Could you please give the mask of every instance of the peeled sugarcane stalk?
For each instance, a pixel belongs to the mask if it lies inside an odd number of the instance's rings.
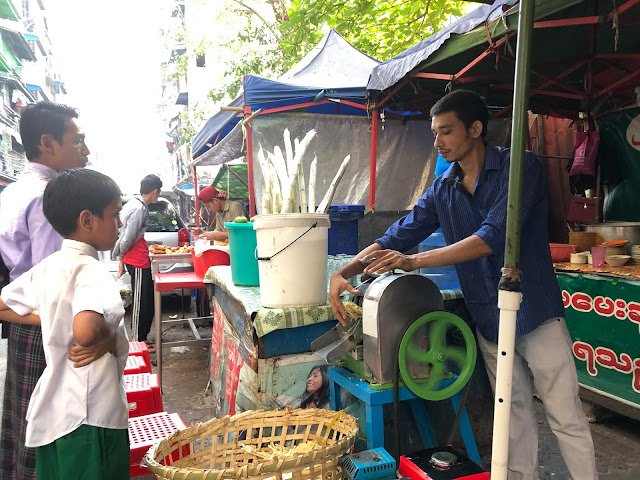
[[[315,213],[320,213],[325,214],[327,213],[332,200],[336,190],[337,186],[341,179],[350,160],[350,155],[347,155],[343,161],[336,175],[332,181],[328,190]]]
[[[279,146],[275,146],[274,151],[270,158],[272,163],[279,178],[282,189],[288,184],[289,178],[286,162],[282,154],[282,151]]]
[[[272,188],[272,213],[276,213],[282,210],[282,198],[281,194],[280,185],[275,170],[271,164],[269,168],[270,173]]]
[[[309,194],[308,213],[315,213],[315,188],[316,178],[317,162],[317,158],[315,155],[314,158],[310,165],[309,188]]]
[[[298,166],[301,162],[308,145],[316,134],[316,130],[311,129],[305,136],[296,149],[293,162],[292,174],[290,177],[286,188],[283,186],[284,191],[283,206],[281,213],[293,213],[298,211],[294,209],[294,200],[297,196],[295,189],[297,181],[297,173]]]
[[[262,196],[262,206],[263,214],[270,214],[272,211],[272,184],[270,176],[270,164],[264,155],[264,151],[263,150],[261,145],[258,154],[258,158],[263,176],[264,182],[264,186]]]
[[[298,187],[296,195],[294,199],[294,205],[293,207],[295,212],[297,213],[299,209],[303,213],[305,212],[300,208],[300,204],[303,204],[302,200],[300,196],[300,176],[298,173],[297,183],[298,181]],[[300,147],[300,143],[297,137],[294,140],[294,151],[298,151]],[[304,183],[304,178],[302,178],[303,182]],[[293,158],[292,161],[293,164]]]
[[[303,165],[301,161],[298,165],[298,188],[300,203],[300,213],[307,213],[307,200],[306,195]]]
[[[273,163],[274,155],[269,152],[268,162],[269,160],[269,173],[270,181],[272,192],[272,207],[271,212],[276,213],[280,212],[282,208],[282,204],[281,187],[275,167]]]
[[[283,135],[284,139],[285,157],[287,166],[289,173],[291,170],[293,159],[293,151],[290,134],[289,130],[285,129]]]
[[[292,204],[291,213],[299,213],[299,202],[298,181],[297,169],[294,174],[293,170],[289,178],[291,183],[290,188],[293,192],[293,195],[291,199]]]

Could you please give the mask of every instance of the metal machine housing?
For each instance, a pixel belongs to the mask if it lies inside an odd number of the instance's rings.
[[[377,277],[366,290],[362,306],[363,310],[362,328],[363,334],[363,362],[374,378],[381,383],[389,383],[393,381],[399,345],[406,330],[416,319],[427,313],[444,309],[441,292],[431,280],[419,274],[390,274]]]

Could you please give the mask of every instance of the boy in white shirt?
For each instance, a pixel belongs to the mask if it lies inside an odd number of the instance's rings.
[[[128,412],[123,384],[123,373],[128,351],[128,341],[123,322],[124,311],[116,281],[98,260],[98,251],[111,250],[116,242],[120,226],[121,193],[119,187],[111,178],[92,170],[76,169],[63,172],[46,187],[43,206],[44,214],[55,230],[64,237],[61,250],[51,255],[3,289],[0,299],[0,319],[14,322],[41,325],[47,366],[32,394],[27,415],[26,446],[36,448],[37,480],[62,479],[118,480],[129,478]],[[77,369],[67,357],[69,347],[75,344],[88,347],[111,337],[116,350],[83,367]]]

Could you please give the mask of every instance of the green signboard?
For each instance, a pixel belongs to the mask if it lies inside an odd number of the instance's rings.
[[[566,321],[573,343],[572,347],[580,384],[603,393],[608,396],[612,396],[640,407],[640,282],[576,274],[557,274],[565,309]]]

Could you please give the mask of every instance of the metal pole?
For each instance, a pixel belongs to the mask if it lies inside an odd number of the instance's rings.
[[[247,158],[249,191],[249,200],[250,218],[256,215],[255,193],[254,189],[253,162],[252,137],[252,128],[251,123],[246,123]],[[248,119],[252,114],[251,107],[247,105],[245,108],[245,118]]]
[[[505,263],[499,286],[498,303],[500,310],[494,416],[491,480],[506,480],[508,470],[509,432],[513,364],[514,358],[516,319],[522,297],[521,291],[519,265],[521,224],[522,193],[527,122],[530,65],[532,61],[530,57],[535,9],[535,0],[520,0],[513,108],[511,152],[506,231],[505,254]]]
[[[200,228],[200,213],[198,193],[197,170],[196,166],[194,166],[193,169],[194,188],[195,196],[195,216],[196,228]]]
[[[369,207],[372,211],[375,210],[375,197],[376,181],[377,159],[377,149],[378,127],[378,122],[379,112],[377,108],[372,111],[372,125],[371,140],[370,163],[370,184]]]

